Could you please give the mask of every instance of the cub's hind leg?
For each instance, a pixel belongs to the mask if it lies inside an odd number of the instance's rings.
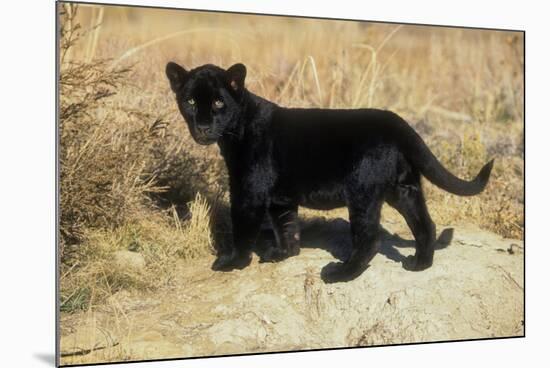
[[[414,256],[409,256],[404,263],[404,267],[409,270],[420,271],[429,268],[433,262],[436,229],[427,209],[425,198],[421,187],[419,176],[398,184],[392,192],[388,194],[387,202],[399,212],[405,219],[414,236],[416,243],[416,252]]]
[[[360,186],[350,185],[347,191],[348,200],[347,198],[352,240],[352,250],[351,254],[347,260],[343,262],[332,262],[323,268],[321,274],[322,279],[327,283],[351,281],[361,275],[378,251],[380,216],[381,208],[384,200],[382,187],[379,185],[362,185]]]
[[[268,249],[265,254],[262,255],[260,262],[277,262],[291,256],[298,255],[300,251],[300,234],[297,209],[298,209],[298,205],[282,205],[272,204],[269,208],[268,213],[270,221],[272,225],[276,241],[276,246]]]

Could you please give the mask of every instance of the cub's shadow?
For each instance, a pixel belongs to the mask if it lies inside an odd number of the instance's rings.
[[[334,257],[341,261],[346,260],[351,253],[352,248],[350,228],[349,222],[343,219],[339,219],[326,220],[318,219],[301,221],[301,248],[314,248],[326,250]],[[415,241],[404,239],[396,234],[392,234],[380,225],[380,237],[379,254],[380,254],[397,263],[404,263],[407,257],[400,253],[399,248],[415,248]],[[275,240],[274,235],[271,229],[264,228],[257,244],[256,251],[260,256],[269,247],[274,245]],[[446,248],[452,241],[454,229],[450,228],[446,228],[440,234],[436,241],[435,250]]]

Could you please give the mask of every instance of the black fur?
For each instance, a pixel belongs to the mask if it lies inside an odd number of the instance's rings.
[[[298,206],[325,209],[348,206],[351,227],[353,250],[347,261],[326,265],[321,274],[324,281],[331,282],[352,280],[363,272],[377,252],[381,207],[385,201],[398,210],[406,220],[416,240],[416,253],[404,267],[413,270],[422,270],[432,266],[435,240],[435,226],[428,212],[420,181],[421,175],[443,189],[458,195],[476,195],[486,187],[494,161],[486,164],[473,181],[461,180],[446,170],[434,156],[417,133],[401,118],[392,112],[374,109],[340,110],[284,108],[251,93],[244,86],[246,68],[240,63],[225,70],[213,65],[203,65],[189,72],[171,61],[165,68],[180,109],[194,139],[201,144],[218,143],[229,173],[234,246],[230,249],[220,251],[212,269],[225,271],[244,268],[250,263],[252,246],[257,238],[263,218],[268,214],[278,243],[261,257],[261,261],[278,261],[299,253],[300,235],[297,218]]]

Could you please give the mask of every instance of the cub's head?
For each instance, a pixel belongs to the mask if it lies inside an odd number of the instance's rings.
[[[169,62],[166,66],[166,74],[169,80],[172,91],[175,93],[178,106],[181,113],[188,125],[191,135],[197,143],[204,145],[215,143],[225,133],[229,133],[235,129],[242,107],[242,101],[244,93],[244,82],[246,74],[246,67],[242,64],[235,64],[226,70],[210,64],[204,65],[188,71],[174,62]]]

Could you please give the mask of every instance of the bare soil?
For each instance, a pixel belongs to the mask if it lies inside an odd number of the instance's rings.
[[[301,254],[280,263],[259,263],[256,255],[251,265],[243,270],[226,273],[214,272],[209,269],[214,257],[178,264],[178,276],[165,287],[153,293],[120,292],[112,296],[107,304],[82,313],[61,315],[61,342],[62,364],[220,355],[229,354],[420,342],[514,336],[524,335],[523,241],[506,239],[468,224],[444,230],[438,242],[434,265],[426,271],[413,272],[403,269],[402,260],[414,252],[414,243],[408,230],[402,223],[385,221],[380,251],[363,275],[351,282],[327,285],[319,277],[323,265],[345,256],[349,249],[349,223],[341,218],[333,220],[311,222],[304,230]]]

